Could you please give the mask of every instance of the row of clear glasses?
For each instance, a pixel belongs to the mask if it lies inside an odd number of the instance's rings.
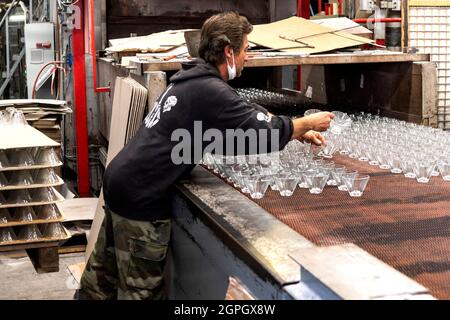
[[[441,176],[444,181],[450,181],[450,133],[443,130],[410,123],[395,119],[376,116],[364,113],[349,115],[353,122],[350,128],[341,135],[340,142],[340,153],[386,170],[390,170],[393,174],[403,174],[406,178],[415,179],[420,183],[428,183],[433,176]]]
[[[203,159],[203,164],[242,191],[249,194],[251,198],[259,199],[264,196],[269,187],[273,190],[279,192],[281,196],[287,197],[292,196],[296,189],[308,189],[311,194],[320,194],[326,185],[336,187],[342,191],[348,191],[351,197],[357,197],[363,194],[370,177],[366,175],[359,175],[357,171],[348,170],[343,165],[336,165],[332,162],[321,157],[316,157],[311,144],[295,141],[290,141],[283,151],[268,154],[245,156],[226,156],[206,154]]]
[[[54,148],[50,147],[41,147],[39,148],[28,148],[14,149],[0,150],[0,169],[7,169],[13,167],[28,167],[37,165],[56,166],[62,164]]]
[[[297,104],[297,101],[292,97],[288,95],[276,92],[261,89],[253,88],[237,88],[236,91],[243,99],[253,103],[257,103],[264,106],[292,106]]]
[[[55,204],[50,204],[34,207],[29,207],[9,208],[11,209],[4,208],[0,208],[0,224],[4,224],[12,222],[29,222],[37,220],[55,220],[61,218],[61,214]]]
[[[37,241],[43,239],[61,239],[67,236],[64,228],[61,223],[47,223],[40,225],[28,225],[24,226],[16,227],[16,232],[12,227],[8,227],[0,228],[0,243],[4,244],[12,242],[19,240],[32,241]]]

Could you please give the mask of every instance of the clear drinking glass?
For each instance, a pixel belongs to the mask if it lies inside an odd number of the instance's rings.
[[[322,193],[323,189],[324,188],[329,177],[329,174],[321,171],[320,171],[313,172],[309,172],[304,175],[306,181],[308,185],[309,192],[312,194],[318,194]]]
[[[369,175],[362,175],[356,174],[355,176],[345,175],[342,178],[348,190],[350,196],[353,197],[360,197],[362,196],[364,192],[370,177]]]
[[[344,178],[350,179],[354,179],[358,173],[357,171],[346,170],[339,175],[339,173],[336,177],[338,178],[338,190],[343,191],[348,191],[348,188],[346,184],[345,183]]]
[[[276,177],[276,184],[278,188],[278,190],[281,196],[292,196],[298,183],[299,179],[298,177],[294,176],[291,174],[278,174]]]
[[[450,181],[450,162],[443,162],[438,164],[438,168],[442,178],[445,181]]]

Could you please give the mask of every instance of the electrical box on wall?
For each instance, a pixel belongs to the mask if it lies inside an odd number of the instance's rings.
[[[26,66],[27,64],[27,78],[28,98],[32,99],[32,94],[35,81],[39,84],[38,90],[35,95],[36,98],[54,98],[51,94],[51,86],[52,76],[51,69],[54,67],[51,65],[47,67],[42,72],[37,82],[36,79],[44,65],[55,60],[54,23],[34,23],[25,25]]]

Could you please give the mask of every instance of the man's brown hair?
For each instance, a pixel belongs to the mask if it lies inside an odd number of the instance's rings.
[[[253,30],[253,26],[248,21],[246,17],[240,15],[236,12],[225,12],[212,16],[206,20],[201,29],[201,38],[199,48],[199,56],[206,61],[215,65],[225,62],[225,58],[223,51],[226,45],[230,45],[235,53],[239,52],[243,45],[243,37],[248,34]]]

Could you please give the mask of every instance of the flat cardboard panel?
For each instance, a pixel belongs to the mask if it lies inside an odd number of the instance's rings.
[[[287,52],[298,52],[310,54],[329,51],[342,48],[357,46],[364,44],[372,43],[373,41],[362,37],[356,36],[344,31],[338,32],[335,29],[319,25],[315,23],[299,17],[293,17],[268,24],[255,25],[253,31],[248,35],[248,40],[256,44],[270,48],[277,49]],[[313,46],[313,48],[298,48],[305,45]],[[304,43],[292,41],[295,39]],[[281,36],[287,38],[282,40]]]
[[[31,147],[56,147],[60,146],[60,144],[49,138],[44,134],[38,130],[28,125],[18,126],[12,127],[10,126],[0,127],[0,149],[26,148]]]
[[[116,80],[114,95],[109,144],[107,160],[107,166],[117,154],[130,139],[134,136],[142,122],[146,109],[148,93],[147,89],[131,78],[125,78],[117,77]],[[87,261],[94,247],[104,215],[103,205],[104,206],[103,190],[101,190],[89,236],[88,244],[86,248],[86,261]]]
[[[338,17],[336,18],[313,19],[309,20],[310,21],[317,24],[337,30],[341,30],[345,29],[346,32],[357,35],[369,35],[373,34],[373,32],[359,24],[346,17]]]
[[[185,29],[181,30],[168,30],[163,32],[155,33],[145,36],[129,38],[125,38],[113,40],[109,41],[113,45],[105,50],[111,52],[164,52],[179,46],[185,43],[184,32],[193,29]]]
[[[63,213],[64,219],[67,222],[72,221],[93,220],[98,202],[99,198],[76,198],[72,199],[68,199],[63,202],[56,204],[61,213]]]

